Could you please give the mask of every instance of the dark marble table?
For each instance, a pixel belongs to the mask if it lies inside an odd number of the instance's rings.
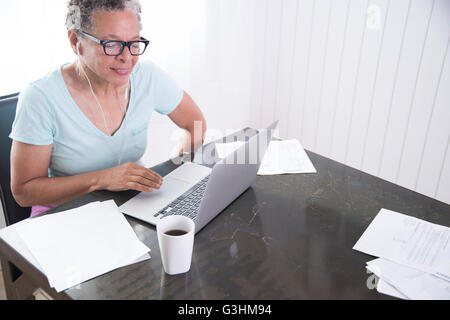
[[[151,249],[151,259],[112,271],[59,294],[51,290],[50,294],[57,298],[82,299],[293,299],[393,299],[374,290],[375,277],[365,269],[366,262],[375,258],[351,249],[382,207],[450,227],[450,206],[311,152],[306,152],[317,170],[318,174],[297,174],[266,176],[259,176],[253,185],[196,235],[191,268],[188,273],[174,276],[166,275],[163,270],[155,227],[133,218],[126,217],[139,238]],[[59,207],[58,211],[84,204],[91,201],[114,199],[119,206],[137,192],[96,192]],[[177,167],[171,160],[152,168],[163,176]],[[31,278],[46,277],[29,265],[27,270]],[[20,259],[9,254],[10,261]],[[243,135],[234,135],[240,139]]]

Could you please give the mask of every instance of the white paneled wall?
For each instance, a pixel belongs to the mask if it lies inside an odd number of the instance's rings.
[[[260,128],[274,118],[280,118],[280,135],[285,138],[298,138],[305,148],[400,185],[450,204],[450,54],[449,50],[450,28],[450,0],[264,0],[253,4],[248,14],[255,17],[253,80],[251,107],[253,117],[251,123]]]
[[[154,12],[154,16],[144,20],[144,30],[153,39],[161,35],[158,30],[171,29],[172,33],[163,35],[164,42],[153,41],[153,45],[161,51],[151,57],[164,66],[195,99],[204,112],[210,129],[238,128],[249,125],[260,129],[276,118],[280,120],[280,135],[284,138],[297,138],[305,148],[371,174],[450,204],[450,53],[448,48],[450,36],[450,0],[194,0],[188,1],[168,0],[171,5],[152,0],[144,10]],[[184,13],[182,26],[174,27],[180,18],[169,14],[173,7],[180,7]],[[168,145],[152,138],[150,133],[151,150],[169,149]],[[154,124],[170,131],[166,119],[157,117]],[[154,27],[145,29],[146,22],[153,23]],[[154,153],[148,152],[148,159],[155,158]],[[168,14],[160,14],[163,6]]]

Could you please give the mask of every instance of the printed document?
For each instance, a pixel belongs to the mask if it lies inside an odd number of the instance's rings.
[[[406,215],[382,208],[375,218],[371,223],[353,248],[364,253],[389,260],[407,267],[432,274],[445,280],[450,282],[450,270],[449,266],[450,254],[450,228],[425,221]]]
[[[402,293],[400,296],[396,295],[396,296],[404,299],[431,300],[435,300],[450,299],[450,282],[440,278],[432,274],[398,264],[382,258],[378,258],[367,263],[367,268],[381,279],[394,288],[398,292]],[[396,291],[387,293],[394,296],[395,292]],[[376,288],[379,289],[380,282]]]

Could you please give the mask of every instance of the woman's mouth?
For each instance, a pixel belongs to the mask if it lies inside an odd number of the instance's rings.
[[[113,71],[119,75],[124,76],[128,75],[130,73],[130,69],[122,68],[111,68]]]

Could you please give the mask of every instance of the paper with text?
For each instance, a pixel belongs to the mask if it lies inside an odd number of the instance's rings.
[[[450,282],[440,278],[432,274],[398,264],[382,258],[378,258],[367,263],[367,268],[392,286],[402,294],[410,299],[419,300],[437,300],[450,299]]]
[[[447,266],[450,258],[450,228],[424,221],[423,220],[385,209],[381,209],[377,215],[354,246],[353,249],[378,257],[387,259],[400,264],[426,272],[431,273],[446,280],[450,281],[450,270]]]

